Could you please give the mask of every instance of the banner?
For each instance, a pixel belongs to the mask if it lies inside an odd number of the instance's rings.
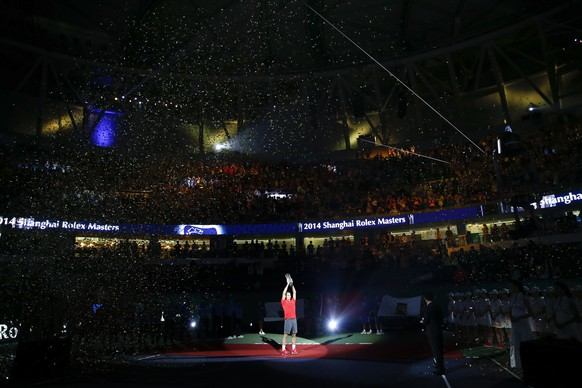
[[[421,296],[417,296],[408,298],[400,298],[384,295],[378,311],[378,316],[395,317],[418,316],[420,315],[421,307]]]

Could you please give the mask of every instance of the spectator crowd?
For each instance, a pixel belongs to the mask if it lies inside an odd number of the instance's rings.
[[[524,152],[510,156],[494,155],[495,137],[490,134],[479,141],[482,151],[467,143],[441,145],[432,149],[420,150],[414,148],[361,154],[348,160],[295,163],[251,159],[242,155],[209,155],[186,158],[173,155],[147,155],[141,159],[129,158],[114,150],[13,149],[5,145],[1,153],[2,160],[0,197],[5,205],[3,215],[22,215],[47,218],[73,218],[116,223],[169,224],[193,223],[212,224],[277,222],[329,218],[393,214],[448,208],[510,199],[520,195],[541,195],[548,192],[561,192],[576,188],[580,181],[580,143],[582,139],[582,124],[572,120],[555,129],[547,129],[523,138]]]

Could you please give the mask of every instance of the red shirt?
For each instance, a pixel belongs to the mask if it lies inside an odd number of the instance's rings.
[[[284,318],[287,319],[292,318],[296,318],[296,303],[295,299],[291,298],[293,299],[287,300],[286,298],[281,300],[281,304],[284,312]]]

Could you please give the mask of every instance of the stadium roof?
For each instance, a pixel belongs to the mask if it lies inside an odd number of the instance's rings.
[[[289,105],[312,96],[313,109],[328,115],[338,110],[343,98],[331,83],[341,79],[343,92],[351,109],[383,111],[390,101],[396,104],[403,91],[428,100],[442,100],[471,94],[477,99],[486,90],[540,73],[562,72],[581,67],[582,7],[580,1],[434,0],[344,0],[211,0],[127,0],[83,1],[49,0],[6,2],[0,3],[0,62],[2,67],[0,92],[31,94],[78,103],[105,101],[104,110],[116,99],[122,98],[184,105],[198,112],[205,110],[204,117],[223,122],[261,116],[275,102]],[[361,106],[353,107],[354,100],[362,100]]]

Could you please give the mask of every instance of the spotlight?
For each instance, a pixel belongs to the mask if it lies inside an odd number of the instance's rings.
[[[335,319],[330,319],[328,322],[328,329],[333,332],[337,330],[339,326],[339,322]]]
[[[536,124],[540,122],[539,121],[541,117],[542,112],[540,108],[536,103],[530,102],[527,107],[526,109],[526,113],[523,117],[522,115],[522,120],[534,120]]]
[[[538,105],[537,105],[532,102],[530,102],[527,108],[527,111],[531,112],[536,111],[539,109]]]

